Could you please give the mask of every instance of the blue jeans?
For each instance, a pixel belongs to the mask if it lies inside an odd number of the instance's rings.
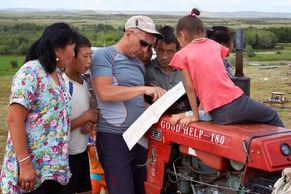
[[[106,183],[108,188],[109,194],[144,194],[144,183],[146,179],[146,166],[139,166],[146,163],[147,157],[147,150],[143,147],[138,144],[136,144],[130,152],[121,134],[112,134],[108,133],[98,132],[97,135],[96,145],[99,159],[104,170],[105,174]]]

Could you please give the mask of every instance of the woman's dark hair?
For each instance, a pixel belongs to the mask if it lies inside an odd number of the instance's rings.
[[[80,34],[79,34],[77,39],[75,43],[75,47],[74,51],[75,53],[75,57],[77,57],[78,53],[80,48],[84,47],[88,47],[91,48],[91,44],[89,40],[89,39],[84,36]]]
[[[182,31],[186,32],[189,37],[193,38],[193,35],[196,35],[205,34],[205,29],[204,25],[198,16],[200,15],[200,11],[198,9],[194,8],[193,8],[189,15],[187,15],[179,19],[178,23],[176,27],[176,34],[177,34],[181,31]]]
[[[32,60],[38,59],[39,60],[41,64],[48,73],[52,73],[57,68],[56,63],[56,59],[55,50],[59,48],[64,48],[68,45],[75,43],[78,36],[78,33],[67,24],[65,23],[54,23],[46,28],[41,36],[37,41],[32,44],[27,53],[26,56],[25,62]]]
[[[176,49],[179,50],[180,46],[180,45],[176,37],[175,33],[175,29],[172,27],[168,25],[166,25],[162,27],[158,30],[159,32],[159,33],[163,35],[163,39],[157,39],[156,43],[156,45],[158,41],[162,41],[166,43],[166,44],[170,44],[175,43],[176,45]]]
[[[229,46],[231,44],[232,40],[232,35],[233,33],[228,27],[224,26],[213,26],[212,28],[207,30],[207,36],[208,38],[213,40],[221,44],[227,45]]]

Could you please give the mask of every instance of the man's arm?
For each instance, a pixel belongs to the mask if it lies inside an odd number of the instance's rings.
[[[154,101],[156,100],[165,93],[165,92],[166,91],[159,87],[136,86],[129,87],[125,86],[120,86],[112,85],[112,77],[110,76],[103,76],[93,79],[93,86],[101,102],[115,102],[126,101],[138,96],[143,95],[147,95],[152,96]]]

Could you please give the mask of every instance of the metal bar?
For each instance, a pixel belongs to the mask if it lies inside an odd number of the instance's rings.
[[[236,31],[236,50],[235,48],[236,54],[236,61],[235,76],[238,77],[242,77],[244,76],[243,69],[243,31],[244,30],[240,29]]]

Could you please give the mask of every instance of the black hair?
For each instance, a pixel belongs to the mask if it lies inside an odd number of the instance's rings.
[[[78,37],[75,43],[75,47],[74,51],[75,53],[75,57],[77,57],[78,53],[80,48],[84,47],[88,47],[91,48],[91,44],[88,38],[87,39],[84,35],[78,34]]]
[[[228,27],[224,26],[213,26],[212,28],[207,30],[207,34],[206,32],[208,38],[213,40],[221,44],[230,45],[232,41],[232,37],[233,33]]]
[[[189,37],[190,38],[194,38],[194,35],[204,35],[205,33],[205,29],[204,25],[198,16],[200,15],[200,11],[198,9],[194,8],[193,8],[189,15],[187,15],[179,19],[179,20],[176,27],[176,33],[177,35],[180,31],[184,31]]]
[[[163,39],[157,39],[156,43],[156,45],[158,41],[162,41],[166,43],[167,44],[175,43],[176,45],[176,47],[177,51],[180,47],[180,45],[175,34],[175,29],[172,27],[168,25],[164,25],[166,26],[163,26],[158,30],[160,34],[161,34],[163,35]]]
[[[64,23],[54,23],[46,28],[40,38],[32,44],[27,53],[26,56],[25,62],[32,60],[38,59],[39,60],[41,64],[48,73],[52,73],[57,68],[55,50],[59,48],[65,48],[67,45],[75,43],[78,35],[77,31],[71,28],[68,24]]]

